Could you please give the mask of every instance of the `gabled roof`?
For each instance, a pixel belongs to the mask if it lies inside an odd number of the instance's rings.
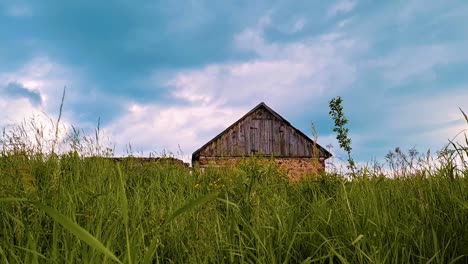
[[[263,102],[259,104],[231,125],[216,136],[201,147],[195,151],[192,155],[192,160],[195,160],[195,158],[199,157],[200,152],[206,147],[219,138],[244,119],[259,109],[264,108],[274,116],[280,120],[285,124],[289,126],[297,133],[308,140],[310,143],[315,144],[320,151],[321,154],[324,154],[324,158],[327,159],[333,155],[331,153],[316,143],[301,131],[290,124],[290,122],[285,119],[269,107]]]

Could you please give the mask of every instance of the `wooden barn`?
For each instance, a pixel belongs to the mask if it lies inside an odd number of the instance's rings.
[[[316,143],[302,132],[294,127],[286,120],[262,102],[233,124],[193,153],[192,158],[192,164],[198,163],[200,167],[204,167],[208,165],[218,165],[227,163],[233,163],[240,158],[254,154],[261,154],[265,156],[273,156],[277,164],[284,167],[288,171],[288,175],[292,180],[297,179],[308,173],[314,173],[325,170],[325,160],[333,155]],[[313,158],[314,154],[319,158]]]

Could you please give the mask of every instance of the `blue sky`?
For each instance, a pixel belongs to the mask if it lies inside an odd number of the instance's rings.
[[[334,153],[342,157],[332,131],[333,124],[328,114],[328,101],[335,96],[342,96],[349,127],[355,159],[364,162],[374,159],[382,160],[387,152],[397,147],[437,150],[460,131],[467,128],[457,107],[468,110],[468,4],[464,1],[361,1],[357,0],[321,1],[157,1],[44,1],[0,0],[0,106],[0,127],[38,115],[57,116],[63,87],[67,87],[62,124],[92,131],[99,118],[102,132],[115,146],[117,154],[123,152],[129,143],[135,152],[178,152],[180,147],[186,157],[262,100],[307,134],[311,135],[310,122],[316,123],[320,145],[334,144]]]

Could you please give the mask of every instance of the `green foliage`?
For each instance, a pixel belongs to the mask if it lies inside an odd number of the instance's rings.
[[[329,113],[334,121],[334,127],[333,131],[337,133],[337,139],[341,148],[347,152],[348,156],[348,167],[354,172],[355,167],[355,163],[351,156],[352,147],[351,146],[351,140],[348,136],[349,130],[345,126],[348,122],[344,114],[342,104],[342,98],[338,96],[338,97],[332,99],[329,103],[330,110]]]
[[[194,263],[245,263],[291,263],[304,262],[383,263],[392,262],[403,263],[426,262],[444,263],[468,261],[468,196],[468,177],[460,175],[446,175],[447,171],[435,171],[426,177],[408,177],[393,179],[383,177],[361,176],[348,180],[337,174],[325,174],[299,182],[289,183],[281,170],[269,158],[253,157],[246,158],[237,166],[191,171],[183,166],[162,162],[139,164],[129,159],[118,163],[102,158],[83,158],[73,155],[63,155],[39,161],[14,155],[0,158],[0,260],[4,263],[116,263],[155,263],[159,262]]]
[[[117,257],[111,252],[100,242],[96,238],[90,234],[84,229],[59,212],[52,208],[38,203],[35,205],[40,209],[45,212],[50,216],[51,216],[53,220],[60,224],[67,230],[73,234],[81,240],[88,244],[95,249],[101,252],[117,262],[121,263]]]

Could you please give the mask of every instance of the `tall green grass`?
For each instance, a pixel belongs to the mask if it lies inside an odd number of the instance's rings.
[[[392,178],[364,169],[350,179],[335,173],[324,174],[294,183],[288,182],[285,173],[267,158],[247,157],[235,167],[209,168],[202,173],[197,167],[192,170],[163,158],[157,162],[142,163],[129,157],[118,162],[100,157],[83,157],[75,148],[64,154],[34,152],[27,145],[5,146],[0,155],[0,263],[468,263],[468,197],[467,145],[450,143],[441,154],[439,162],[425,167],[413,167],[403,170],[400,164],[396,172],[400,174]]]
[[[459,263],[468,261],[468,177],[459,175],[455,177],[442,171],[430,176],[393,179],[382,177],[358,177],[349,182],[339,175],[324,175],[296,183],[288,183],[280,170],[267,160],[248,158],[236,168],[210,169],[202,173],[195,169],[192,174],[187,168],[162,161],[142,165],[130,159],[117,164],[104,158],[84,158],[71,154],[40,160],[19,155],[3,156],[0,160],[0,258],[2,263],[162,263],[166,262],[191,263],[219,262],[228,263],[310,263],[314,262],[363,263]]]

